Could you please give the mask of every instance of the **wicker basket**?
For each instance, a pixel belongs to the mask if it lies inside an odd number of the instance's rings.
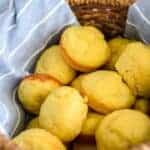
[[[125,24],[128,8],[135,0],[67,0],[73,10],[78,18],[81,24],[88,25],[93,25],[97,27],[104,32],[104,34],[108,37],[112,37],[114,36],[123,34],[124,30]],[[11,141],[0,134],[0,150],[21,150],[16,146],[18,145],[14,145]],[[150,143],[146,144],[142,144],[135,147],[130,150],[150,150]]]
[[[136,0],[67,0],[70,5],[72,9],[75,13],[81,24],[86,25],[93,25],[97,27],[101,30],[102,30],[104,34],[108,37],[112,37],[118,35],[122,35],[124,31],[127,14],[127,13],[129,6]]]

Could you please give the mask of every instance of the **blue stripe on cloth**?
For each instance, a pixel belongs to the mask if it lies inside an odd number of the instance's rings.
[[[24,61],[37,49],[40,47],[42,47],[43,43],[48,38],[50,33],[51,33],[51,28],[55,34],[56,31],[57,33],[57,29],[59,29],[65,25],[69,25],[67,23],[68,20],[70,23],[70,19],[74,18],[74,22],[76,22],[76,18],[73,15],[70,9],[64,0],[43,0],[41,4],[41,0],[36,0],[36,4],[34,0],[34,4],[30,3],[26,4],[23,8],[24,12],[22,13],[20,18],[16,19],[16,27],[14,26],[13,25],[11,29],[9,26],[9,30],[3,35],[6,36],[3,45],[2,51],[5,51],[5,55],[7,55],[8,56],[7,61],[11,68],[13,67],[17,69],[18,71],[18,65],[22,66]],[[62,13],[64,17],[62,19]],[[57,17],[58,18],[57,21],[55,21]],[[18,53],[21,51],[20,55]],[[39,13],[34,13],[37,12]]]
[[[15,16],[12,16],[14,21],[14,24],[16,24],[16,28],[13,28],[13,30],[9,31],[9,37],[14,37],[15,35],[15,38],[6,40],[10,43],[7,45],[10,45],[12,50],[13,49],[25,38],[25,37],[32,28],[45,17],[48,13],[52,11],[54,7],[58,7],[56,6],[62,1],[58,0],[44,0],[41,2],[41,0],[31,1],[35,3],[30,4],[30,5],[21,16],[19,19],[13,17]],[[54,5],[48,5],[48,1],[49,2],[55,1]],[[7,25],[4,26],[7,27]],[[11,49],[9,48],[8,48],[9,50]],[[47,3],[45,2],[47,1]],[[17,14],[16,15],[17,17]]]
[[[65,0],[9,0],[9,5],[8,10],[3,11],[0,15],[0,94],[0,109],[1,107],[0,116],[0,130],[6,131],[10,136],[14,135],[22,123],[21,119],[23,119],[23,114],[18,106],[16,102],[15,94],[15,90],[18,83],[20,79],[27,75],[32,68],[33,63],[34,64],[35,60],[39,54],[47,45],[47,44],[51,44],[57,40],[56,36],[67,26],[73,24],[78,24],[76,18],[69,7]],[[9,117],[3,117],[4,111]]]
[[[8,10],[10,0],[0,0],[0,14],[2,14],[6,11],[7,11],[7,8]],[[0,15],[0,16],[1,16],[2,15]]]

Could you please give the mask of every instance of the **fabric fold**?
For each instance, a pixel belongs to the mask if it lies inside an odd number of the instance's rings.
[[[2,6],[6,8],[2,10],[0,9],[0,56],[0,109],[0,130],[6,134],[12,136],[18,132],[21,128],[23,124],[24,118],[24,112],[18,104],[16,94],[17,86],[20,80],[26,75],[32,73],[33,69],[36,59],[39,55],[42,50],[48,45],[55,43],[60,32],[67,26],[78,23],[73,13],[68,5],[65,0],[19,0],[10,0],[9,3],[0,2],[1,7]]]

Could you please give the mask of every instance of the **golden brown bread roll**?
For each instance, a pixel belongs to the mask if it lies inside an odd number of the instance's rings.
[[[79,92],[75,89],[68,86],[63,86],[61,87],[56,89],[50,94],[48,96],[44,103],[42,105],[40,111],[39,120],[40,126],[51,133],[55,135],[64,142],[68,142],[72,141],[79,135],[82,128],[82,126],[86,118],[88,108],[86,103],[86,99],[81,96]]]
[[[119,37],[111,39],[108,43],[109,46],[111,51],[111,56],[108,62],[105,67],[106,69],[115,70],[115,65],[118,59],[124,51],[126,47],[129,43],[134,42],[131,40],[129,40],[125,38]]]
[[[42,73],[50,75],[52,77],[57,80],[61,83],[63,84],[67,84],[73,80],[76,74],[76,73],[65,61],[61,55],[61,47],[57,45],[54,45],[44,51],[38,60],[35,69],[35,73]]]
[[[19,100],[25,109],[30,112],[36,114],[38,114],[42,103],[43,103],[48,94],[54,89],[60,86],[60,83],[56,80],[49,76],[45,74],[33,74],[24,78],[21,82],[18,88],[18,96]]]
[[[87,115],[87,117],[84,123],[83,124],[82,129],[80,135],[80,137],[84,139],[85,138],[89,138],[89,139],[93,137],[95,140],[95,132],[97,128],[98,127],[105,116],[95,112],[89,112]]]
[[[134,95],[147,98],[150,98],[150,54],[149,47],[148,47],[144,44],[141,42],[134,42],[127,45],[124,51],[117,61],[115,65],[115,67],[118,72],[122,77],[134,94]]]
[[[148,116],[141,112],[134,110],[129,109],[126,109],[122,110],[116,111],[106,116],[102,121],[96,132],[96,136],[97,150],[129,150],[131,147],[144,142],[149,141],[150,141],[150,120]]]
[[[60,51],[65,61],[73,68],[78,71],[84,72],[88,72],[96,69],[103,66],[109,59],[110,55],[110,50],[104,37],[103,33],[102,33],[96,28],[92,26],[71,26],[64,31],[61,37],[60,43],[61,49]]]
[[[81,91],[81,82],[84,77],[86,74],[81,74],[73,80],[71,84],[72,87],[76,89],[82,94]]]
[[[135,100],[135,98],[131,91],[128,87],[122,80],[121,76],[116,72],[114,71],[100,70],[88,74],[82,79],[81,86],[81,90],[84,95],[88,97],[88,106],[93,109],[93,110],[103,114],[107,114],[113,111],[120,109],[129,108],[134,104]]]
[[[66,148],[62,142],[55,136],[48,132],[42,129],[29,129],[27,130],[22,132],[17,136],[13,139],[13,143],[17,144],[22,150],[66,150]]]

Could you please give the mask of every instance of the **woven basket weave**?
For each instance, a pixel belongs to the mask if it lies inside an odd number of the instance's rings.
[[[72,9],[75,13],[77,17],[82,25],[93,25],[97,27],[108,37],[112,37],[118,35],[120,35],[124,33],[126,19],[129,6],[136,0],[67,0],[70,5]]]

